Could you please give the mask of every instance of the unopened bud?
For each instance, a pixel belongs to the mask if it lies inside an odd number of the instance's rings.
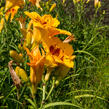
[[[100,8],[101,6],[101,2],[98,0],[94,0],[94,7],[96,8]]]
[[[50,13],[56,6],[56,3],[55,3],[53,4],[52,5],[50,9]]]
[[[19,62],[17,63],[23,62],[23,55],[20,53],[19,55],[15,50],[11,50],[10,52],[10,56],[14,59],[15,62]]]

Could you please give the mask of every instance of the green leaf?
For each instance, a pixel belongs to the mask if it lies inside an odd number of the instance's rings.
[[[109,102],[109,101],[101,97],[95,95],[85,94],[83,95],[75,96],[75,99],[82,98],[86,97],[85,98],[89,97],[93,98],[97,98],[107,102]]]
[[[45,105],[44,108],[44,109],[55,106],[65,106],[63,105],[68,106],[76,107],[82,109],[83,109],[83,108],[79,106],[72,103],[64,102],[53,102],[55,103],[50,103]]]
[[[30,99],[25,99],[35,108],[33,109],[37,109],[37,107],[35,103]]]
[[[94,59],[98,61],[98,60],[95,56],[88,52],[83,50],[77,50],[79,51],[75,51],[75,53],[82,53],[86,54],[90,56]]]

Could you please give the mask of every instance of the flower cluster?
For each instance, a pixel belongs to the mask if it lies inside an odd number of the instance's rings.
[[[56,78],[56,83],[59,83],[60,80],[66,76],[70,69],[74,67],[74,61],[75,55],[73,55],[74,51],[72,47],[73,46],[68,43],[73,40],[74,40],[74,35],[68,31],[57,28],[60,23],[57,18],[53,18],[50,14],[46,14],[42,16],[35,12],[31,12],[25,11],[24,13],[26,16],[25,20],[23,17],[21,17],[16,19],[16,21],[19,21],[20,25],[21,33],[22,31],[24,41],[23,44],[23,49],[26,53],[26,56],[30,57],[29,58],[27,65],[29,66],[30,70],[30,77],[27,76],[26,71],[22,68],[20,68],[24,66],[22,65],[25,61],[24,56],[25,54],[19,53],[19,55],[16,51],[12,50],[10,51],[10,55],[15,62],[18,63],[14,71],[11,65],[12,65],[12,61],[9,65],[10,71],[12,76],[13,76],[16,72],[15,77],[12,77],[14,82],[16,77],[19,81],[18,77],[22,79],[22,81],[29,81],[30,79],[32,89],[32,93],[34,93],[36,92],[36,88],[38,84],[42,79],[42,75],[44,75],[45,82],[46,81],[48,81],[51,74],[55,76]],[[15,15],[20,7],[21,7],[22,9],[25,4],[26,3],[22,0],[12,0],[6,0],[5,13],[5,19],[8,20],[11,13],[10,21],[12,21]],[[33,5],[35,4],[36,6],[42,10],[42,9],[39,4],[40,0],[29,0]],[[68,36],[64,41],[60,40],[56,35],[60,35],[58,34],[63,34]],[[2,24],[0,28],[2,30],[5,21],[3,17],[1,20],[1,24]],[[27,25],[27,29],[26,26],[25,21],[28,17],[30,20],[28,24]],[[50,13],[56,5],[56,4],[53,4],[50,9]],[[46,74],[43,73],[46,71]]]
[[[30,63],[27,64],[30,65],[30,80],[35,86],[36,88],[37,83],[39,83],[41,81],[42,75],[44,71],[44,66],[46,66],[47,70],[47,72],[45,76],[45,81],[48,81],[50,75],[55,68],[56,68],[55,75],[57,76],[57,80],[59,80],[64,77],[68,73],[69,69],[74,67],[74,63],[73,61],[75,57],[73,54],[72,56],[73,52],[74,52],[72,47],[68,42],[62,41],[57,37],[55,37],[55,35],[62,34],[68,35],[68,37],[72,37],[73,40],[73,35],[69,32],[65,30],[58,29],[57,27],[60,23],[57,19],[52,17],[51,15],[47,15],[41,16],[37,13],[35,12],[27,12],[26,10],[25,14],[30,18],[31,18],[30,22],[28,23],[28,27],[26,31],[28,31],[25,37],[24,47],[27,52],[28,57],[29,55]],[[40,43],[43,47],[43,49],[39,50],[39,47]],[[66,38],[65,40],[67,40]],[[29,43],[28,41],[29,39]]]

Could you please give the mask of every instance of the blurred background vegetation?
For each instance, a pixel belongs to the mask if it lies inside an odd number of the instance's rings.
[[[76,56],[75,62],[75,66],[68,74],[53,91],[49,98],[45,103],[46,104],[53,102],[57,102],[61,101],[65,102],[69,102],[76,105],[74,107],[68,106],[60,106],[50,107],[47,109],[75,109],[79,106],[86,109],[109,109],[109,33],[109,4],[108,0],[102,0],[101,6],[96,13],[96,11],[94,7],[93,0],[88,3],[82,4],[84,3],[77,3],[75,6],[72,0],[68,0],[64,3],[60,0],[52,0],[48,6],[43,5],[48,0],[42,0],[41,5],[44,11],[41,11],[34,6],[31,7],[29,3],[27,3],[23,10],[21,8],[15,17],[19,17],[25,10],[34,11],[38,12],[41,15],[46,14],[50,14],[53,16],[58,18],[60,22],[59,28],[67,30],[71,32],[75,35],[76,40],[71,42],[75,52],[74,53]],[[9,51],[13,49],[18,51],[16,52],[21,52],[18,47],[19,42],[21,42],[22,35],[20,31],[20,26],[18,22],[14,19],[10,24],[8,20],[0,34],[0,109],[3,108],[3,109],[7,108],[12,109],[30,109],[35,108],[36,104],[38,108],[40,106],[42,91],[41,92],[42,83],[38,86],[38,90],[36,96],[36,101],[32,100],[29,89],[23,83],[23,87],[18,90],[16,88],[13,84],[9,71],[8,67],[8,63],[11,59],[9,56]],[[51,12],[49,12],[49,8],[53,3],[57,3],[55,9]],[[1,0],[0,8],[5,5],[5,1]],[[51,83],[50,80],[47,84],[47,89],[51,88]],[[64,40],[66,36],[60,36],[61,39]],[[17,97],[19,93],[19,98]]]

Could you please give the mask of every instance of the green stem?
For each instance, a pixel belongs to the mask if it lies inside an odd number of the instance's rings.
[[[45,86],[46,84],[44,82],[43,87],[43,97],[42,99],[44,102],[45,98],[45,91],[46,87]]]
[[[52,87],[51,88],[45,100],[47,100],[52,92],[54,88],[55,84],[55,80],[53,79]]]
[[[41,105],[40,109],[42,109],[45,102],[45,95],[46,87],[46,83],[44,79],[45,78],[42,79],[43,83],[43,92]]]

